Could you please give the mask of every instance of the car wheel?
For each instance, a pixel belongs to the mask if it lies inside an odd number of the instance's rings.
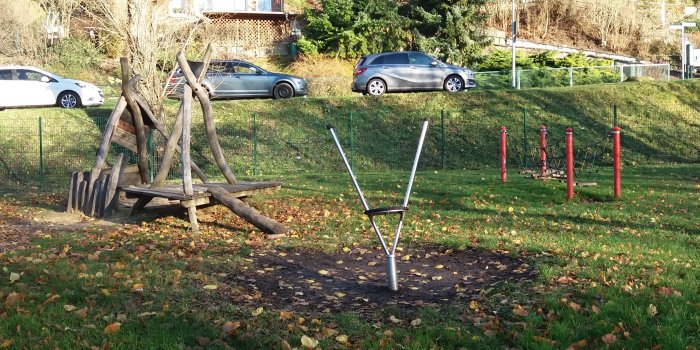
[[[273,97],[276,99],[283,99],[290,98],[294,96],[294,90],[293,88],[290,84],[286,83],[281,83],[274,87],[273,92]]]
[[[464,82],[462,78],[456,75],[450,75],[452,76],[448,76],[444,83],[444,90],[450,92],[458,92],[463,90],[464,88]]]
[[[80,98],[78,94],[72,91],[65,91],[60,94],[57,99],[57,105],[63,108],[76,108],[82,106]]]
[[[375,96],[379,96],[385,93],[386,91],[386,85],[384,81],[378,78],[372,78],[367,84],[367,88],[366,90],[370,95]]]

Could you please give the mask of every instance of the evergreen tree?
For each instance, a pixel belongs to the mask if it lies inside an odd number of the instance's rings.
[[[487,16],[484,6],[488,0],[449,0],[445,1],[429,0],[410,0],[401,9],[404,16],[408,18],[413,37],[411,48],[431,54],[452,63],[467,65],[475,63],[481,53],[482,49],[488,45],[490,40],[485,34],[484,29]]]

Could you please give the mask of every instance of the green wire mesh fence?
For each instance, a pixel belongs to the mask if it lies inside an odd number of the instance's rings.
[[[355,172],[370,172],[410,169],[421,121],[426,118],[431,121],[418,170],[485,168],[499,169],[499,128],[502,124],[508,128],[508,162],[510,170],[538,165],[539,128],[541,123],[547,126],[551,152],[555,153],[566,127],[575,129],[575,146],[580,154],[599,154],[598,165],[606,165],[609,161],[606,138],[615,120],[623,130],[622,143],[623,162],[630,164],[657,163],[661,162],[690,163],[700,162],[700,138],[696,137],[700,131],[700,112],[690,108],[668,112],[648,110],[645,115],[632,118],[624,113],[625,106],[617,106],[581,114],[564,116],[536,108],[503,110],[497,113],[474,109],[454,110],[419,110],[407,113],[398,113],[350,110],[330,111],[323,115],[287,115],[276,113],[230,114],[216,121],[219,140],[227,161],[236,175],[249,178],[260,175],[343,172],[342,164],[326,131],[326,124],[333,124]],[[0,119],[0,190],[31,187],[47,191],[63,191],[68,187],[70,172],[92,168],[103,129],[109,115],[105,112],[88,114],[67,112],[51,117],[30,116],[7,109]],[[216,178],[220,174],[211,154],[201,117],[193,119],[191,154],[193,160],[210,176]],[[166,139],[153,131],[149,136],[150,174],[157,173]],[[125,153],[132,164],[137,162],[136,156],[126,149],[113,145],[107,162],[112,163],[117,153]],[[168,177],[173,180],[180,177],[177,159]]]

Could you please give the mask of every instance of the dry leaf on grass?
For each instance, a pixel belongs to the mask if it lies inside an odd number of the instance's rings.
[[[617,339],[616,336],[610,333],[608,333],[602,337],[603,342],[609,345],[615,343]]]
[[[103,331],[105,334],[110,335],[118,333],[120,331],[121,323],[117,322],[114,322],[105,327]]]
[[[313,349],[314,348],[318,345],[318,341],[305,335],[303,335],[301,339],[302,346],[305,348]]]

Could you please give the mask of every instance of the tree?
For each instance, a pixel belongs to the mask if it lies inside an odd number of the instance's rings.
[[[308,22],[306,33],[307,37],[303,42],[303,51],[307,53],[313,52],[314,48],[308,45],[313,44],[319,52],[332,54],[337,57],[348,58],[355,58],[369,53],[382,51],[399,50],[406,48],[410,37],[407,20],[398,14],[399,5],[396,1],[380,0],[362,0],[358,1],[344,0],[322,0],[322,10],[307,10],[306,15]]]
[[[428,0],[409,0],[407,5],[402,7],[402,11],[409,22],[413,38],[411,48],[432,54],[444,60],[459,64],[466,65],[475,63],[482,51],[490,42],[484,31],[484,27],[487,17],[485,6],[488,0],[450,0],[446,1]]]

